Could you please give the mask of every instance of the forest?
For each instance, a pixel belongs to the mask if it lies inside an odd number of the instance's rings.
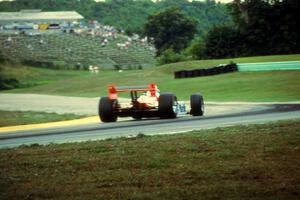
[[[150,0],[107,0],[104,2],[96,2],[93,0],[16,0],[11,2],[0,2],[0,11],[18,11],[22,9],[41,9],[44,11],[60,11],[75,10],[84,16],[86,21],[97,20],[101,23],[115,26],[117,28],[125,30],[129,34],[136,33],[149,36],[155,38],[155,45],[158,51],[158,58],[159,64],[195,59],[223,58],[279,54],[291,54],[300,53],[299,24],[299,20],[300,0],[233,0],[232,3],[225,4],[217,3],[213,0],[198,1],[178,0],[161,0],[155,3]]]
[[[214,58],[235,57],[247,56],[266,55],[300,53],[300,33],[299,29],[300,25],[300,20],[299,16],[300,4],[300,0],[246,0],[242,2],[240,0],[236,0],[227,7],[234,21],[233,25],[220,25],[210,29],[205,38],[205,48],[202,52],[198,52],[200,57]]]
[[[204,59],[227,58],[268,55],[296,54],[300,53],[300,20],[299,16],[300,4],[300,0],[233,0],[233,2],[225,5],[234,23],[221,23],[213,25],[203,36],[195,34],[192,38],[189,33],[194,31],[193,20],[181,16],[185,13],[174,15],[180,11],[176,10],[172,11],[168,10],[150,17],[145,26],[147,34],[154,37],[160,58],[160,64],[181,61],[189,59]],[[173,17],[168,18],[167,22],[163,23],[166,14]],[[191,24],[189,31],[185,28],[184,24]],[[178,43],[183,44],[178,48]],[[172,24],[171,29],[168,24]],[[154,30],[153,31],[153,27],[158,27]],[[183,23],[179,26],[176,24]],[[182,19],[185,19],[184,23]]]
[[[150,0],[107,0],[103,2],[96,2],[93,0],[17,0],[10,2],[0,2],[0,12],[17,11],[24,9],[41,9],[44,11],[67,11],[74,10],[83,15],[87,21],[92,20],[97,20],[103,24],[112,25],[120,29],[124,29],[128,34],[135,33],[141,34],[143,31],[143,27],[149,15],[152,15],[160,11],[174,6],[179,8],[183,13],[197,21],[197,35],[203,35],[214,25],[228,23],[232,22],[231,18],[225,5],[220,3],[216,3],[214,0],[198,1],[189,2],[188,0],[163,0],[156,3]]]

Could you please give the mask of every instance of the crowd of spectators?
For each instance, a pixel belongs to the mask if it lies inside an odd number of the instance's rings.
[[[149,45],[149,43],[153,44],[153,38],[144,37],[142,38],[137,34],[133,34],[130,36],[126,36],[123,29],[118,29],[112,26],[108,25],[103,25],[94,20],[87,25],[81,24],[75,27],[69,27],[67,28],[63,26],[60,27],[58,26],[63,33],[74,34],[95,38],[99,38],[99,45],[104,48],[110,45],[111,41],[115,40],[119,37],[123,37],[123,42],[114,43],[111,45],[116,45],[115,47],[121,50],[128,50],[132,46],[136,44],[142,45],[148,48],[152,51],[155,51],[153,45]],[[20,29],[18,30],[14,30],[13,35],[19,35],[38,36],[48,31],[46,30],[28,30]],[[45,45],[46,43],[42,40],[39,41],[40,45]],[[10,42],[13,40],[9,37],[6,41]],[[60,31],[56,29],[57,30],[48,30],[54,32]],[[3,30],[3,26],[0,26],[0,31]]]
[[[119,30],[112,26],[106,25],[102,25],[95,21],[93,21],[92,26],[82,26],[78,28],[75,29],[63,30],[64,33],[70,33],[95,38],[100,38],[100,43],[101,47],[106,47],[111,44],[110,43],[110,42],[115,40],[119,37],[121,37],[126,40],[125,41],[121,43],[119,42],[115,44],[117,49],[121,50],[125,50],[129,49],[132,45],[137,44],[143,45],[148,48],[152,51],[155,51],[153,45],[149,45],[149,43],[153,44],[154,40],[153,38],[144,37],[142,38],[137,34],[135,33],[130,36],[126,36],[124,30],[122,29]]]
[[[18,39],[16,37],[12,37],[15,36],[20,35],[35,36],[39,36],[42,34],[35,32],[27,32],[23,30],[19,31],[15,31],[10,35],[7,36],[7,39],[6,39],[3,47],[5,48],[9,48],[10,47],[12,43],[18,42]],[[39,45],[42,46],[47,45],[47,44],[41,37],[38,41]],[[31,44],[26,45],[27,49],[30,50],[34,50],[33,44],[29,43]]]
[[[143,37],[137,34],[132,34],[131,36],[127,36],[123,30],[119,30],[112,26],[98,24],[92,27],[88,26],[85,26],[73,28],[62,28],[54,30],[10,30],[9,33],[4,30],[0,32],[6,39],[2,40],[2,48],[13,49],[17,46],[21,46],[18,43],[23,42],[22,46],[25,47],[28,52],[32,52],[44,50],[51,46],[51,40],[49,40],[43,35],[48,35],[53,33],[58,34],[71,34],[78,35],[82,37],[89,37],[97,39],[96,41],[101,48],[109,47],[114,49],[116,48],[122,51],[126,51],[131,48],[135,48],[137,45],[139,49],[141,45],[145,47],[145,49],[149,49],[154,52],[155,48],[150,44],[153,43],[153,38]],[[71,45],[63,50],[70,57],[77,55],[77,50]],[[88,69],[93,73],[98,73],[99,67],[90,65]],[[29,40],[23,40],[23,36],[33,38]],[[94,44],[97,45],[97,43]]]

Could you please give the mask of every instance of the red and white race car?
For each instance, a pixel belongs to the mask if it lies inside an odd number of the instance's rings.
[[[135,119],[158,117],[163,119],[172,118],[176,118],[178,113],[184,113],[190,114],[194,116],[202,116],[204,113],[204,106],[203,97],[199,94],[192,94],[190,97],[190,104],[191,108],[189,112],[186,113],[185,104],[177,101],[177,97],[171,93],[164,93],[160,94],[160,90],[158,89],[156,84],[150,83],[152,84],[141,86],[122,86],[118,87],[114,85],[110,85],[108,88],[109,97],[101,97],[99,103],[98,110],[99,116],[102,122],[116,122],[118,117],[131,117]],[[120,103],[118,100],[118,93],[125,92],[131,93],[130,94],[131,101],[126,103]]]

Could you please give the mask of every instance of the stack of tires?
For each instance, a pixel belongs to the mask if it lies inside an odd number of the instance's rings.
[[[184,78],[190,78],[195,77],[208,76],[221,74],[226,73],[238,71],[238,68],[236,64],[235,63],[231,63],[233,64],[222,65],[205,69],[186,70],[175,71],[174,73],[175,79]]]

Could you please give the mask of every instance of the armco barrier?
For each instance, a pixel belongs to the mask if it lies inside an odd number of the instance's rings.
[[[247,71],[262,71],[281,70],[300,70],[300,61],[288,61],[286,62],[272,62],[254,63],[244,63],[238,64],[238,71],[242,71],[240,72]]]
[[[233,63],[233,64],[222,65],[205,69],[184,70],[176,71],[174,73],[175,79],[182,78],[188,78],[197,77],[214,75],[231,72],[237,71],[238,68],[236,64]]]
[[[176,71],[174,74],[176,79],[181,78],[186,78],[197,77],[214,75],[226,73],[230,72],[241,71],[241,72],[246,71],[261,71],[282,70],[300,70],[300,61],[289,61],[285,62],[274,62],[252,63],[243,63],[236,65],[238,64],[230,64],[213,67],[205,69],[186,70]]]

